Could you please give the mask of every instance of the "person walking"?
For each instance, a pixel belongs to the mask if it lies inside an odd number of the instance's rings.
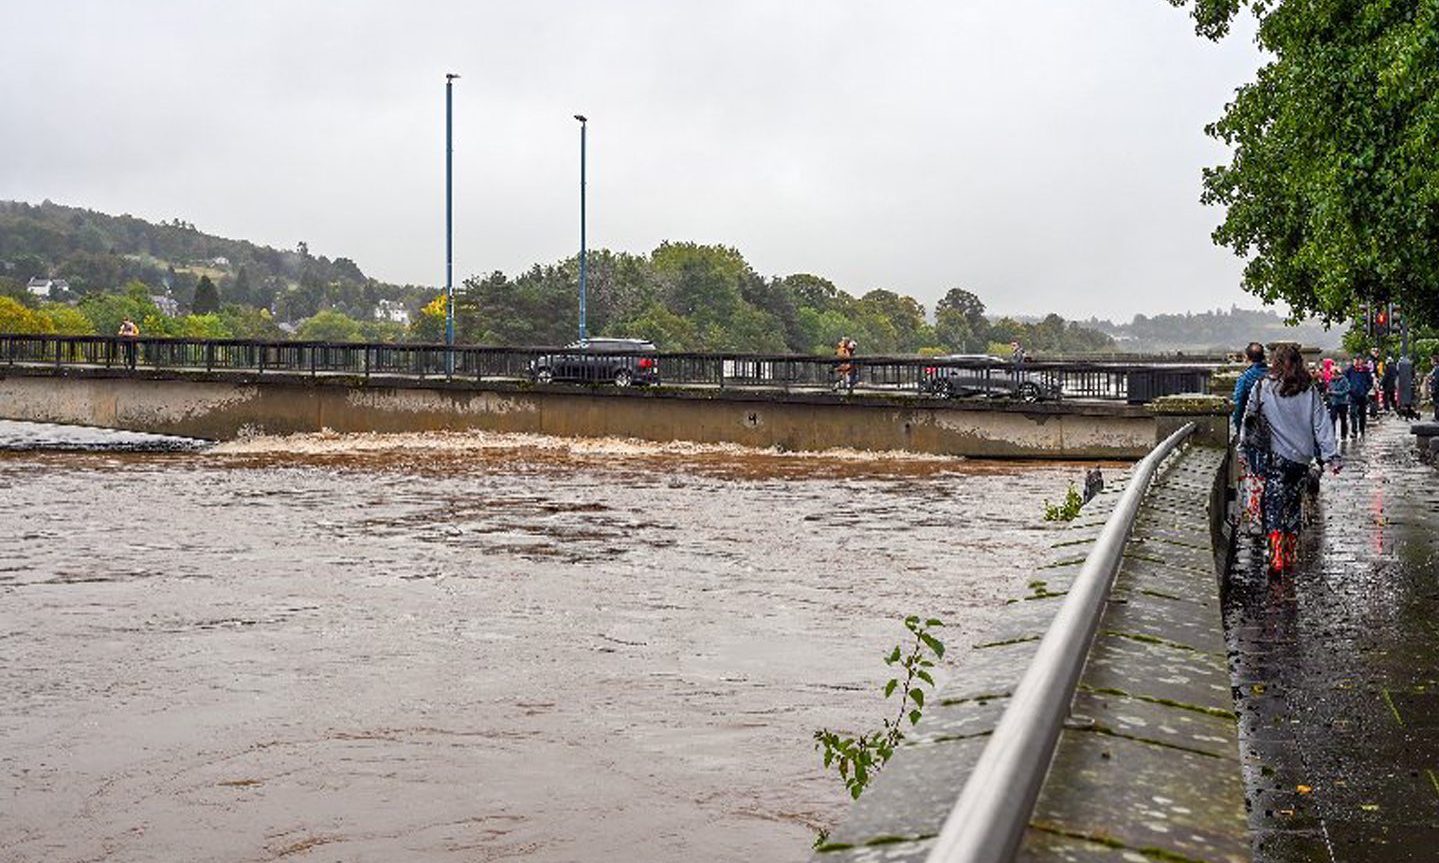
[[[1344,372],[1349,384],[1350,427],[1354,437],[1361,437],[1365,435],[1367,428],[1368,409],[1370,405],[1370,394],[1373,387],[1373,376],[1366,364],[1362,355],[1354,355],[1350,368]]]
[[[1386,412],[1394,412],[1396,408],[1397,369],[1392,357],[1386,357],[1383,366],[1380,378],[1380,386],[1383,396],[1383,402],[1382,409]]]
[[[1331,425],[1337,424],[1340,438],[1347,440],[1349,436],[1350,392],[1349,378],[1345,374],[1333,370],[1333,361],[1326,358],[1326,369],[1328,373],[1328,380],[1326,388],[1326,397]]]
[[[1240,516],[1241,526],[1258,527],[1261,521],[1261,507],[1264,479],[1263,453],[1244,445],[1242,438],[1242,423],[1249,396],[1255,384],[1265,376],[1268,370],[1264,346],[1257,342],[1252,342],[1244,349],[1244,357],[1250,364],[1240,375],[1235,384],[1233,395],[1233,412],[1232,419],[1236,434],[1240,439],[1237,447],[1241,456],[1237,463],[1240,471],[1239,486],[1241,507]]]
[[[1331,424],[1314,381],[1306,368],[1297,347],[1285,344],[1275,350],[1273,368],[1252,390],[1246,405],[1245,422],[1257,448],[1267,448],[1262,511],[1271,574],[1293,570],[1296,563],[1297,541],[1302,522],[1302,492],[1309,479],[1310,463],[1317,458],[1337,475],[1342,465]]]
[[[1431,356],[1431,368],[1426,378],[1426,390],[1431,400],[1434,421],[1439,422],[1439,352]]]
[[[1413,362],[1408,355],[1404,353],[1396,363],[1397,393],[1397,404],[1399,415],[1405,419],[1418,419],[1418,414],[1415,408],[1415,371]]]
[[[1368,417],[1377,418],[1380,405],[1380,396],[1382,389],[1382,377],[1384,370],[1384,364],[1379,347],[1372,347],[1370,351],[1367,367],[1371,375],[1371,386],[1368,398]]]

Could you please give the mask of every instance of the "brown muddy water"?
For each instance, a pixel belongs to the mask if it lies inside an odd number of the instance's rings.
[[[1040,520],[1042,498],[1058,499],[1080,467],[858,454],[787,455],[732,448],[445,434],[267,439],[184,453],[17,451],[0,457],[0,861],[499,861],[802,861],[816,829],[842,817],[847,801],[838,779],[822,770],[810,736],[816,728],[866,729],[884,716],[882,655],[900,638],[905,613],[943,617],[953,646],[972,638],[1045,557],[1054,532]],[[0,423],[0,438],[46,440],[47,434]]]

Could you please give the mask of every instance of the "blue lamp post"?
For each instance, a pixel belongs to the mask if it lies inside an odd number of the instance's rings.
[[[582,341],[587,339],[586,297],[587,290],[586,231],[586,140],[587,118],[583,115],[577,114],[573,117],[581,123],[580,150],[580,244],[579,269],[579,337]]]
[[[446,377],[452,376],[454,369],[454,293],[452,275],[453,242],[452,236],[452,85],[454,80],[460,77],[457,73],[446,73],[446,142],[445,157],[446,173],[445,198],[446,220],[446,262],[445,267],[446,327],[445,331],[446,357]]]

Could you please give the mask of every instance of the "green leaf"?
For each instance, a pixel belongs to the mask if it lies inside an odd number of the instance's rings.
[[[927,671],[923,670],[916,671],[916,677],[934,687],[934,680],[931,674]]]
[[[944,625],[940,619],[935,618],[931,618],[925,621],[925,627],[940,627]]]
[[[934,653],[937,657],[942,658],[944,654],[945,648],[942,642],[927,633],[921,633],[920,638]]]
[[[908,694],[909,698],[913,700],[918,708],[922,708],[924,704],[924,693],[921,689],[916,687],[911,689]]]
[[[912,725],[917,724],[922,714],[920,710],[916,709],[909,712],[908,716]]]
[[[885,686],[884,693],[886,698],[890,697],[898,685],[898,679],[890,679]]]

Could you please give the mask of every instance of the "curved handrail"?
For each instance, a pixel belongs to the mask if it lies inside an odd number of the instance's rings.
[[[1113,583],[1137,510],[1161,462],[1195,431],[1195,423],[1188,423],[1162,442],[1135,466],[1132,478],[1106,522],[1056,614],[927,857],[927,863],[1007,863],[1012,860],[1027,827]]]

